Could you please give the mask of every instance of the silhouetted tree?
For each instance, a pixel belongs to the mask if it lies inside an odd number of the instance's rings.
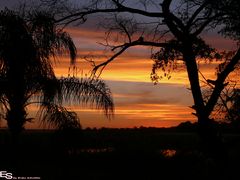
[[[238,98],[239,90],[237,85],[239,81],[239,69],[240,65],[236,58],[236,61],[232,61],[237,51],[233,51],[225,52],[225,51],[221,54],[219,54],[222,61],[217,68],[217,74],[222,74],[228,64],[230,64],[231,71],[233,76],[226,78],[226,82],[224,88],[220,94],[219,99],[215,106],[215,112],[216,118],[223,119],[232,122],[238,119],[237,110]],[[221,26],[220,33],[227,38],[230,38],[239,43],[240,37],[239,31],[240,23],[239,9],[240,5],[239,1],[235,0],[223,0],[218,2],[212,1],[211,3],[211,7],[214,11],[222,14],[218,22]],[[214,87],[210,80],[205,79],[207,84],[210,88],[210,94]],[[204,98],[208,99],[210,96],[209,92],[207,92]]]
[[[5,115],[9,129],[12,133],[15,139],[23,129],[26,122],[32,120],[27,117],[27,105],[35,103],[40,106],[40,117],[43,121],[60,129],[68,127],[80,128],[79,120],[75,112],[72,112],[63,107],[63,103],[68,102],[88,104],[98,109],[103,109],[106,115],[110,116],[113,111],[113,103],[110,91],[103,81],[92,78],[79,79],[75,77],[61,78],[57,78],[54,73],[51,59],[56,59],[57,55],[68,52],[70,54],[71,64],[74,65],[76,58],[76,48],[70,36],[60,28],[55,25],[53,16],[44,12],[33,12],[21,16],[14,12],[9,10],[0,11],[0,105],[2,114],[6,114]]]
[[[131,47],[138,46],[146,46],[153,47],[155,51],[152,51],[152,58],[154,62],[151,75],[152,80],[156,82],[161,78],[156,71],[160,69],[164,71],[163,76],[170,78],[169,72],[175,69],[180,60],[185,65],[189,80],[194,103],[192,107],[198,120],[199,132],[203,140],[210,146],[215,146],[218,138],[213,126],[214,124],[211,115],[223,89],[229,84],[226,81],[229,74],[234,70],[238,63],[240,58],[240,49],[238,49],[220,66],[215,80],[206,79],[212,88],[208,99],[204,99],[200,82],[198,61],[202,59],[209,60],[227,58],[218,53],[214,48],[207,44],[203,37],[204,31],[209,29],[222,29],[223,34],[227,36],[236,35],[239,33],[237,24],[240,21],[236,18],[239,16],[237,5],[239,4],[237,0],[220,1],[204,0],[182,0],[178,1],[170,0],[162,0],[156,1],[146,0],[140,1],[110,0],[92,0],[83,7],[71,12],[69,15],[59,19],[55,22],[60,22],[71,23],[76,21],[81,23],[85,22],[90,15],[99,13],[105,17],[101,22],[106,29],[106,46],[115,53],[104,62],[95,66],[93,70],[94,73],[101,73],[105,66],[111,62]],[[235,13],[232,13],[232,6]],[[117,38],[113,35],[117,34]]]

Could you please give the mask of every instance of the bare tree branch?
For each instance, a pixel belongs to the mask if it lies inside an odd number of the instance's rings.
[[[186,28],[184,26],[183,24],[174,14],[170,12],[170,5],[172,1],[173,0],[164,0],[162,4],[160,5],[162,5],[162,9],[164,18],[164,21],[167,25],[170,30],[174,35],[176,37],[179,39],[181,39],[183,37],[182,34],[182,30]]]
[[[189,19],[187,23],[187,27],[189,28],[191,26],[195,19],[199,14],[199,12],[200,14],[203,9],[204,11],[204,9],[209,2],[209,0],[207,0],[203,3],[201,3],[203,4],[196,9],[196,10]]]
[[[138,40],[127,43],[113,47],[112,49],[113,51],[120,48],[121,49],[107,60],[100,64],[95,66],[93,70],[93,74],[96,74],[97,70],[101,68],[99,75],[100,75],[105,67],[111,62],[124,52],[129,48],[135,46],[151,46],[160,47],[164,47],[171,46],[167,43],[160,43],[149,41],[144,41],[142,36]],[[180,48],[176,46],[172,48]]]
[[[216,84],[211,96],[207,104],[206,105],[206,113],[210,115],[217,101],[220,94],[225,86],[225,84],[224,83],[227,77],[234,69],[237,63],[239,62],[240,58],[240,50],[239,48],[235,55],[222,72],[218,74],[218,76],[216,80]]]
[[[64,17],[57,20],[56,19],[56,23],[59,23],[67,20],[67,23],[75,21],[81,19],[83,20],[83,23],[86,19],[86,16],[89,15],[99,13],[104,13],[121,12],[127,12],[131,13],[138,14],[150,17],[163,17],[163,13],[159,12],[150,12],[138,9],[128,7],[123,5],[117,1],[112,1],[118,6],[115,8],[111,8],[101,9],[95,8],[97,9],[92,8],[88,8],[84,9],[79,12],[74,13]]]

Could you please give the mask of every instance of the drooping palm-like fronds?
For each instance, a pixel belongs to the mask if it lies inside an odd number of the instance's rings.
[[[64,107],[53,104],[48,104],[42,113],[42,122],[49,125],[51,128],[51,126],[56,127],[59,129],[68,129],[81,128],[80,124],[79,123],[79,119],[76,113],[72,111],[69,111],[65,108]]]
[[[114,107],[113,101],[110,90],[102,80],[96,79],[83,78],[79,79],[80,78],[73,77],[63,78],[54,80],[52,79],[46,80],[46,85],[43,89],[43,96],[40,96],[41,108],[39,112],[44,124],[48,124],[52,126],[55,125],[59,128],[61,124],[67,124],[66,121],[68,119],[73,119],[69,121],[68,127],[75,125],[78,120],[77,116],[72,112],[68,112],[63,106],[64,103],[71,103],[83,105],[89,105],[91,108],[102,109],[107,117],[109,118],[113,115]],[[57,116],[62,117],[58,119]],[[52,118],[55,116],[56,118]]]
[[[70,127],[80,127],[78,118],[74,112],[69,112],[63,106],[64,102],[72,102],[80,104],[87,104],[98,109],[103,109],[106,115],[112,114],[113,110],[113,104],[110,91],[102,81],[94,79],[79,79],[72,77],[59,79],[55,76],[51,60],[51,58],[55,58],[60,54],[70,53],[71,64],[75,64],[76,54],[76,48],[70,36],[65,32],[54,24],[54,17],[47,13],[39,12],[31,12],[27,17],[21,17],[13,11],[5,10],[0,12],[0,107],[1,112],[5,112],[5,118],[11,131],[16,134],[22,130],[24,125],[27,120],[27,115],[26,108],[34,97],[38,99],[37,103],[41,105],[40,111],[42,112],[43,122],[49,122],[51,126],[54,125],[59,128],[65,126]]]
[[[75,103],[79,103],[88,104],[93,108],[99,109],[103,109],[106,115],[107,115],[111,116],[113,112],[114,106],[113,101],[110,90],[103,81],[102,81],[98,79],[93,79],[83,78],[79,79],[74,77],[69,77],[71,78],[60,78],[59,81],[61,92],[59,95],[63,94],[63,100],[66,101],[72,100]]]
[[[61,29],[56,27],[54,17],[50,14],[45,12],[41,12],[35,11],[30,13],[30,30],[33,35],[34,33],[35,44],[39,47],[38,50],[39,55],[43,58],[43,57],[48,59],[50,56],[55,57],[60,54],[65,54],[66,51],[68,51],[70,55],[71,63],[74,64],[76,59],[76,51],[77,51],[73,41],[69,34],[65,32]]]

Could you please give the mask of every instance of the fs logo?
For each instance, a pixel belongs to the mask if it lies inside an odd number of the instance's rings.
[[[12,173],[8,173],[7,171],[0,171],[0,180],[2,178],[9,179],[13,179],[13,177]]]

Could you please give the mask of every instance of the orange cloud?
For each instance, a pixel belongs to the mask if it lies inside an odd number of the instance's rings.
[[[69,106],[70,108],[78,113],[83,127],[120,127],[137,127],[141,126],[152,127],[167,127],[179,124],[181,122],[189,120],[194,121],[197,119],[191,114],[193,110],[189,108],[193,103],[191,94],[187,87],[189,87],[188,78],[185,69],[176,71],[171,74],[172,78],[170,80],[164,79],[161,80],[158,85],[154,86],[150,79],[150,74],[153,61],[149,58],[151,52],[149,48],[139,47],[134,47],[125,53],[107,66],[103,72],[102,77],[112,90],[116,108],[115,117],[113,120],[108,120],[98,111],[89,109],[88,107]],[[97,64],[103,62],[112,52],[105,53],[104,47],[99,47],[97,43],[102,41],[103,33],[102,31],[92,31],[88,29],[69,28],[67,29],[73,38],[78,48],[78,57],[76,66],[78,67],[78,75],[80,76],[89,73],[92,67],[91,64],[82,59],[84,56],[91,55]],[[69,59],[66,55],[59,58],[59,62],[54,67],[57,76],[68,76]],[[215,69],[218,64],[214,62],[210,64],[200,63],[199,68],[206,78],[215,79]],[[34,128],[39,127],[39,122],[36,118],[36,123],[29,123],[26,127]],[[33,117],[37,107],[31,107],[29,109]]]
[[[108,65],[104,70],[101,77],[106,80],[113,93],[116,109],[114,120],[108,121],[104,116],[100,116],[98,111],[94,111],[88,108],[76,107],[71,108],[79,113],[83,127],[123,127],[146,126],[154,126],[158,127],[176,125],[181,122],[188,120],[194,121],[195,117],[191,113],[194,111],[188,107],[193,104],[191,94],[187,88],[189,85],[187,74],[185,70],[178,70],[172,73],[170,80],[162,79],[157,86],[154,86],[150,79],[150,74],[153,62],[149,57],[151,52],[148,48],[140,47],[136,47],[131,49]],[[109,55],[114,52],[106,53],[96,47],[96,42],[102,38],[102,32],[97,32],[86,30],[70,29],[70,32],[77,41],[79,46],[79,51],[77,63],[77,67],[79,68],[79,76],[86,73],[89,73],[92,68],[90,64],[82,59],[85,56],[91,54],[93,58],[97,60],[96,63],[100,63],[106,60]],[[215,69],[218,63],[214,62],[207,64],[200,62],[199,66],[202,73],[206,78],[215,79]],[[68,72],[69,61],[67,57],[62,57],[59,65],[55,69],[58,76],[66,76]]]

